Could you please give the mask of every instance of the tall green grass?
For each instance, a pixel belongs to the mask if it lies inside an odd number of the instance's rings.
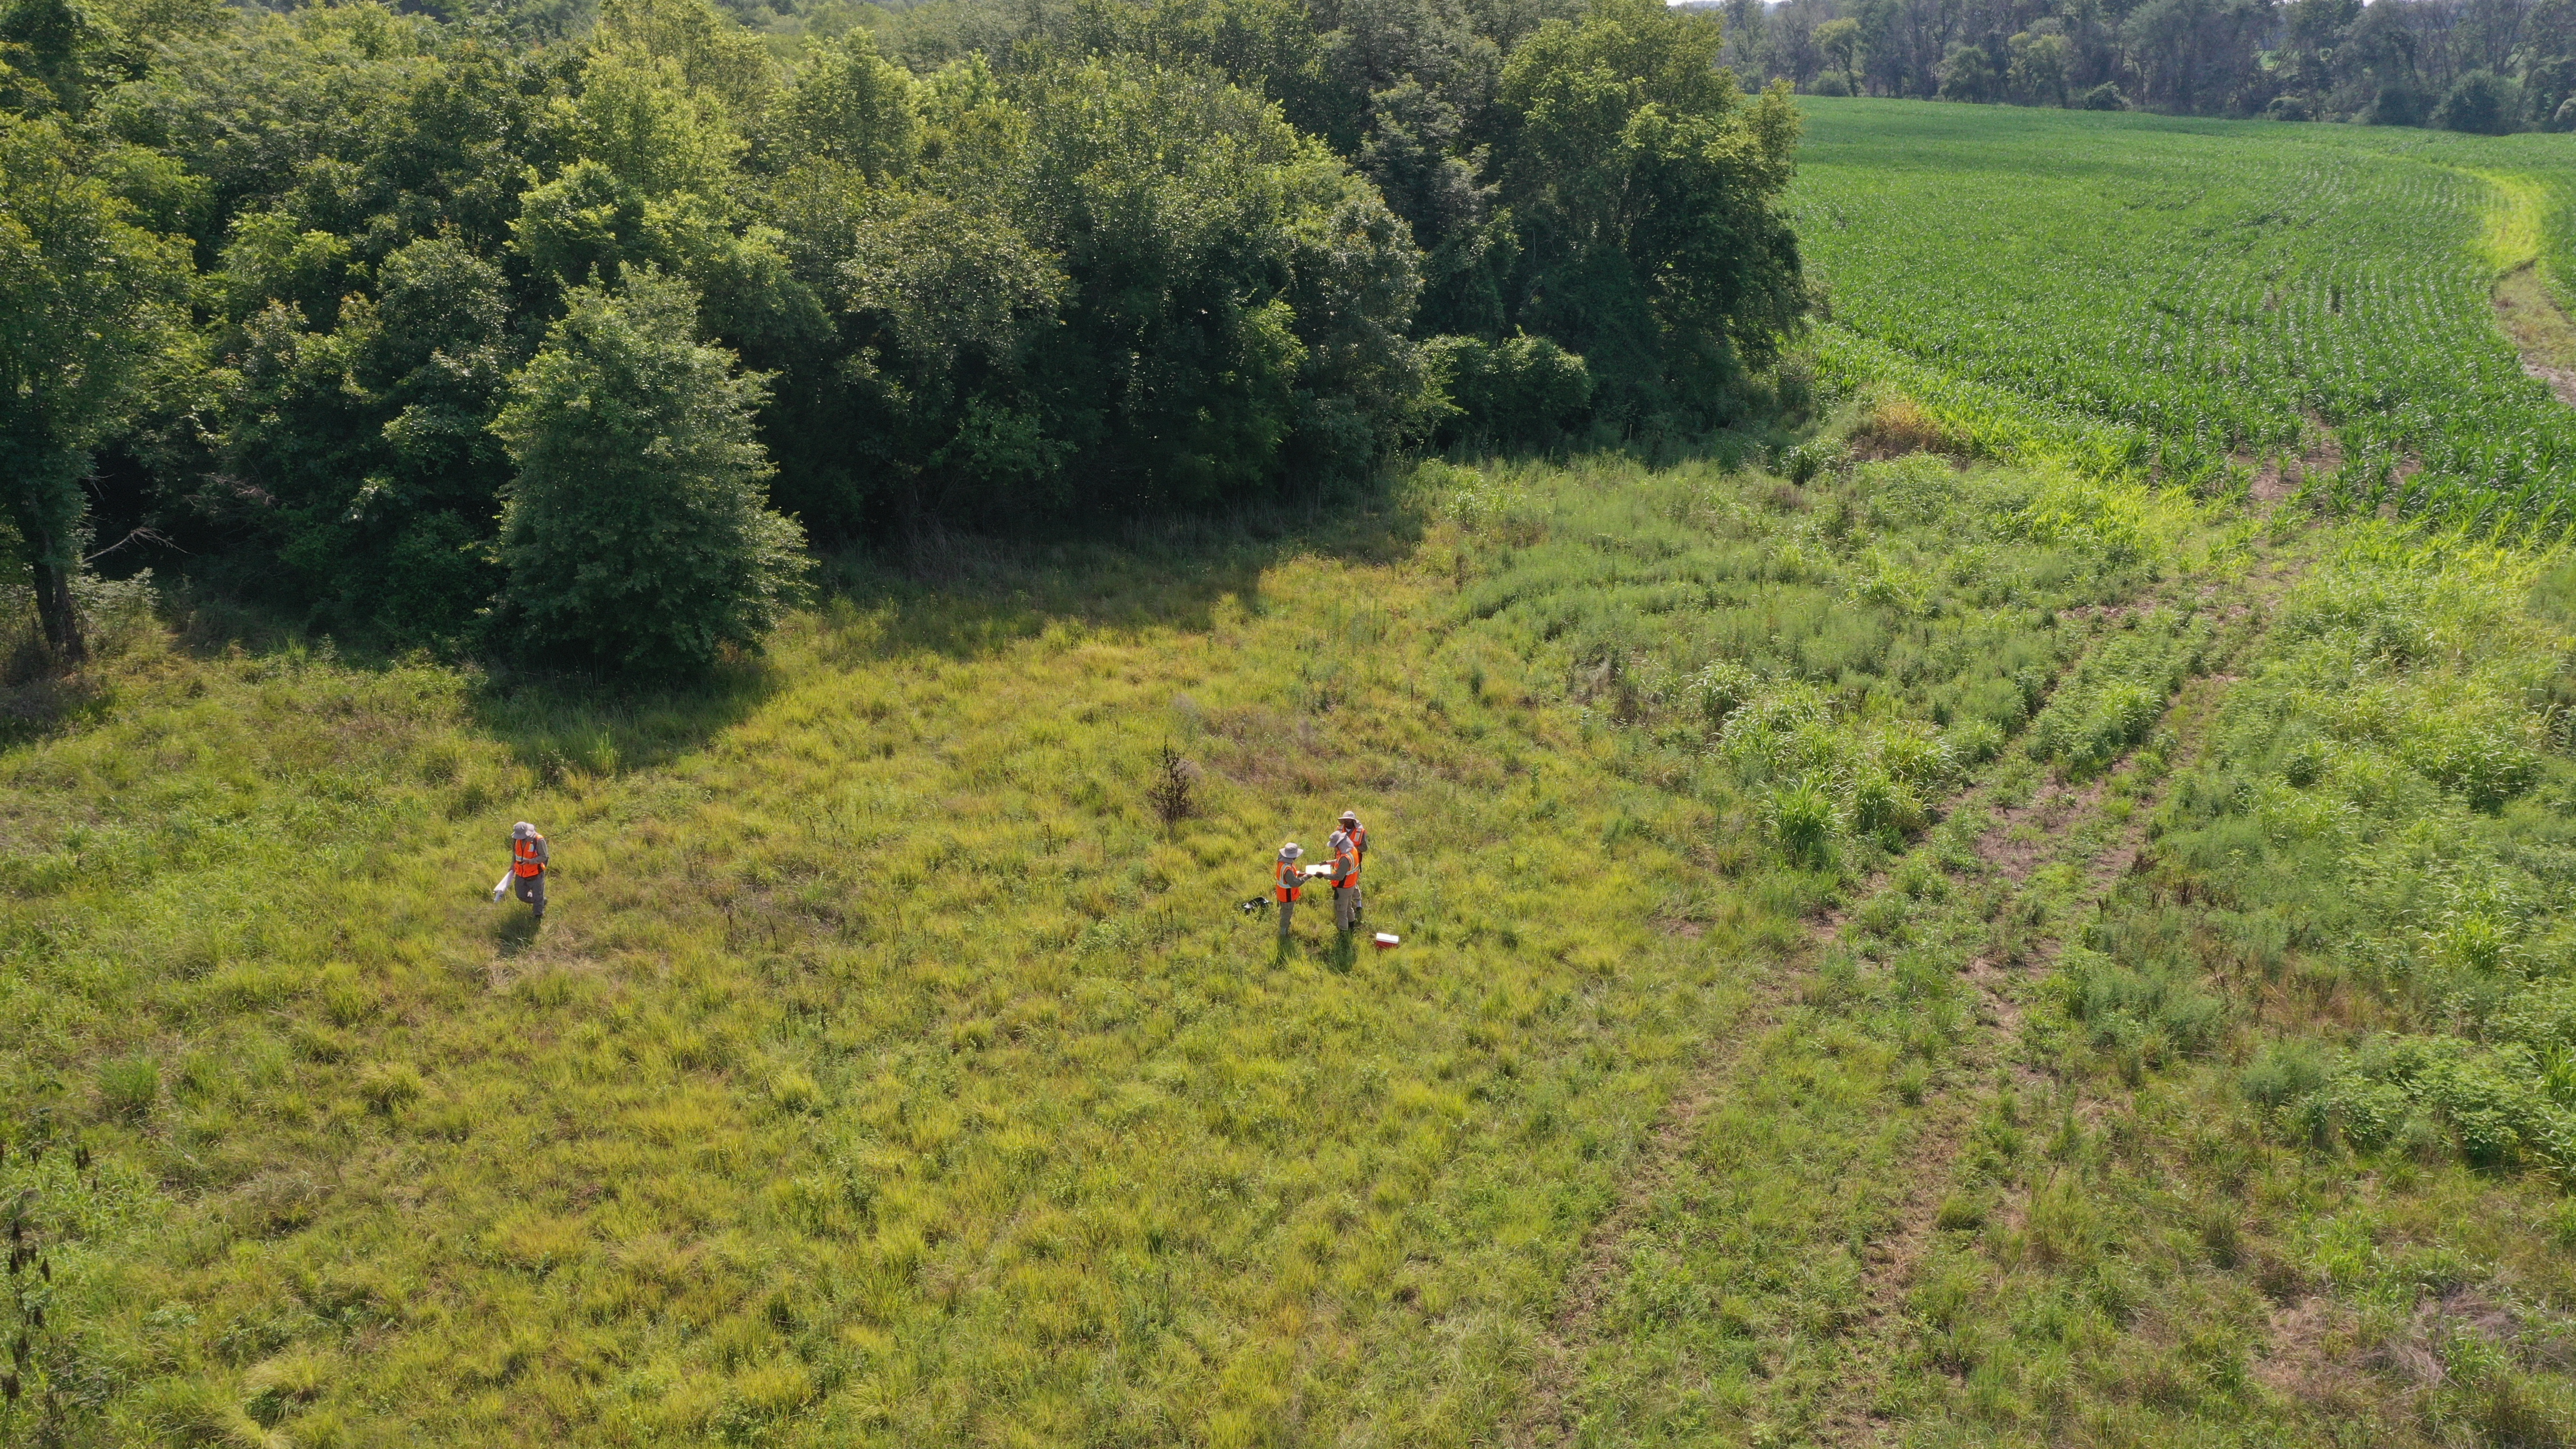
[[[2104,610],[2172,577],[2208,525],[2193,507],[2120,487],[1926,462],[1812,468],[1806,487],[1761,472],[1590,459],[1566,468],[1427,469],[1383,511],[1276,536],[1201,531],[1038,549],[933,539],[905,560],[844,565],[828,601],[708,693],[656,701],[407,664],[362,669],[313,650],[135,648],[94,679],[95,707],[0,752],[0,1202],[22,1201],[53,1276],[12,1434],[90,1442],[236,1443],[1474,1443],[1511,1411],[1571,1260],[1670,1093],[1829,903],[1912,843],[1942,797],[2021,740],[2062,674],[2123,624]],[[1309,920],[1290,950],[1236,910],[1283,838],[1315,840],[1346,804],[1371,824],[1370,925],[1405,937],[1396,952],[1355,952]],[[547,830],[559,869],[544,931],[485,897],[513,818]],[[1199,769],[1195,813],[1166,827],[1146,800],[1166,743]]]
[[[2576,1221],[2563,1195],[2576,1145],[2567,859],[2576,786],[2565,727],[2576,649],[2576,588],[2563,558],[2363,523],[2337,533],[2217,718],[2205,760],[2178,776],[2156,818],[2155,862],[2082,929],[2022,1043],[2047,1087],[1997,1107],[1989,1131],[2018,1133],[2021,1151],[1967,1163],[1951,1191],[1990,1210],[1948,1223],[1912,1297],[1906,1366],[1891,1396],[1913,1443],[2558,1444],[2576,1437],[2576,1278],[2568,1271]]]

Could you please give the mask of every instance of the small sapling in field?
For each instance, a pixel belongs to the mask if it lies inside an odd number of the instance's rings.
[[[1194,791],[1200,767],[1182,756],[1167,742],[1159,748],[1153,781],[1146,790],[1147,800],[1159,820],[1168,827],[1197,813],[1198,804]]]

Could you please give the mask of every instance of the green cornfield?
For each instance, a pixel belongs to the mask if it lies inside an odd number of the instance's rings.
[[[2491,294],[2500,276],[2536,261],[2563,298],[2570,244],[2567,196],[2576,161],[2550,136],[2499,137],[1946,105],[1811,99],[1796,207],[1801,238],[1831,292],[1825,356],[1850,372],[1918,371],[1936,402],[1958,409],[1961,384],[2012,394],[2053,418],[2045,434],[2080,436],[2089,461],[2203,483],[2299,459],[2325,501],[2558,532],[2576,479],[2576,417],[2525,371],[2493,319]]]

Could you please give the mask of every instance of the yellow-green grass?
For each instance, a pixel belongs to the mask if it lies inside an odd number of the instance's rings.
[[[363,669],[306,649],[188,651],[148,638],[94,675],[87,711],[0,754],[0,1202],[25,1190],[53,1299],[9,1433],[102,1443],[1106,1443],[1473,1442],[1514,1409],[1568,1266],[1675,1083],[1728,1036],[1814,912],[1884,861],[2116,624],[2079,606],[2130,599],[2191,560],[2210,526],[2193,506],[2129,489],[1922,461],[1827,471],[1804,489],[1766,475],[1597,459],[1569,468],[1426,469],[1398,499],[1278,538],[1183,529],[1083,547],[924,546],[901,569],[855,564],[754,663],[705,694],[656,700],[486,679],[421,663]],[[1311,905],[1290,951],[1238,910],[1284,838],[1315,846],[1346,804],[1371,825],[1369,926],[1405,937],[1392,953],[1339,946]],[[559,869],[544,930],[487,899],[513,818],[545,828]],[[1144,805],[1153,756],[1166,741],[1200,766],[1198,813],[1166,829]]]
[[[2563,1191],[2576,1154],[2576,958],[2568,870],[2576,773],[2566,754],[2565,712],[2576,686],[2576,585],[2562,557],[2419,537],[2373,522],[2333,538],[2217,719],[2206,760],[2177,777],[2157,818],[2157,856],[2085,928],[2030,1017],[2021,1050],[2048,1071],[2043,1087],[1997,1103],[1980,1135],[2005,1147],[1965,1161],[1911,1300],[1903,1363],[1885,1406],[1915,1444],[2557,1444],[2576,1436],[2576,1216]]]

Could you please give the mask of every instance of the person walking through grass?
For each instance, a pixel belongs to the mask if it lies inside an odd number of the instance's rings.
[[[531,905],[535,922],[541,924],[546,908],[546,878],[550,863],[550,854],[547,841],[530,822],[523,821],[513,824],[511,835],[511,879],[514,892],[518,899]]]
[[[1305,878],[1301,862],[1302,848],[1292,840],[1282,846],[1274,863],[1274,888],[1279,924],[1279,937],[1283,946],[1290,939],[1294,908],[1302,896],[1302,885]]]

